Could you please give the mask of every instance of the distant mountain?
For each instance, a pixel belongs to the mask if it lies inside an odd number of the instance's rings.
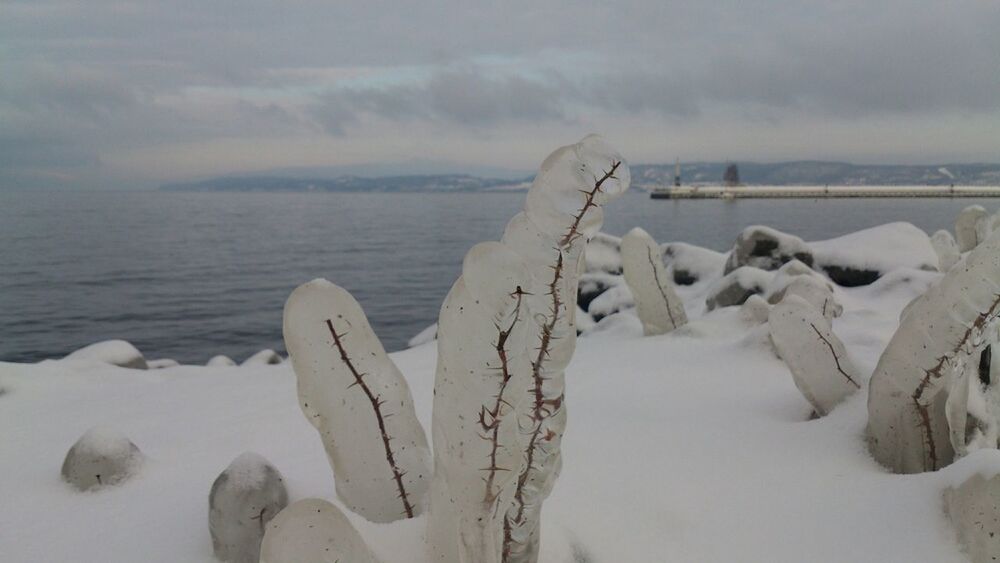
[[[526,180],[487,179],[468,175],[453,174],[449,175],[416,175],[377,177],[342,176],[335,178],[302,178],[267,176],[230,176],[189,183],[178,183],[161,186],[160,190],[175,191],[247,192],[392,192],[396,193],[415,192],[470,192],[521,188]]]
[[[303,192],[308,191],[331,192],[468,192],[518,190],[529,187],[531,178],[487,178],[466,174],[418,174],[369,177],[355,175],[325,176],[321,170],[315,169],[316,175],[293,176],[293,171],[277,171],[256,175],[219,177],[193,182],[163,185],[160,189],[174,191],[247,192]],[[890,165],[858,165],[847,163],[815,161],[795,161],[766,164],[737,162],[739,181],[749,185],[1000,185],[1000,164]],[[673,184],[674,164],[641,164],[631,166],[632,182],[636,188],[648,190]],[[681,164],[681,179],[683,184],[721,184],[727,167],[735,163],[725,162]]]
[[[767,164],[737,162],[740,182],[750,185],[982,185],[1000,185],[1000,164],[893,165],[857,165],[848,163],[815,161],[794,161]],[[661,164],[657,165],[631,165],[632,181],[634,186],[645,189],[673,185],[674,165]],[[693,163],[681,165],[681,179],[683,184],[722,184],[726,168],[730,163]]]

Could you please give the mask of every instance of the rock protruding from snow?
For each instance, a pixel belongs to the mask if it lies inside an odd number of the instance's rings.
[[[945,273],[961,259],[961,255],[958,245],[956,241],[949,231],[941,229],[935,232],[931,237],[931,243],[938,256],[938,270]]]
[[[378,563],[378,560],[344,514],[335,506],[325,500],[310,498],[295,502],[283,510],[267,524],[260,552],[260,563]]]
[[[750,295],[747,299],[740,307],[740,315],[743,320],[752,325],[760,325],[767,322],[772,306],[764,299],[759,295]]]
[[[771,304],[778,303],[791,296],[797,296],[803,299],[822,313],[825,318],[829,321],[843,313],[843,307],[837,301],[832,290],[827,283],[812,276],[796,276],[783,288],[773,294],[768,300]]]
[[[967,414],[975,416],[968,401],[968,385],[961,385],[961,378],[972,378],[971,373],[978,368],[983,348],[997,337],[997,318],[1000,313],[1000,231],[971,251],[962,263],[948,271],[940,281],[908,306],[899,327],[883,353],[874,372],[869,386],[868,421],[869,445],[874,458],[897,473],[913,473],[938,469],[951,463],[957,451],[960,455],[970,434],[966,431]]]
[[[687,319],[683,304],[677,294],[662,262],[659,247],[654,239],[644,230],[637,227],[627,233],[621,243],[623,274],[635,301],[639,317],[647,336],[667,333],[685,324]]]
[[[725,266],[725,274],[729,273],[740,267],[749,266],[765,270],[775,270],[791,260],[796,259],[809,266],[813,265],[813,253],[803,240],[793,235],[787,234],[772,228],[758,225],[748,227],[741,232],[736,241]]]
[[[264,349],[252,355],[243,361],[240,365],[245,366],[276,365],[283,363],[283,358],[278,353],[271,349]]]
[[[731,306],[740,305],[745,302],[750,295],[762,294],[772,279],[772,273],[751,266],[744,266],[732,271],[716,282],[710,287],[706,301],[707,310],[711,311],[717,308]]]
[[[144,457],[138,448],[124,434],[105,428],[91,428],[71,447],[64,460],[61,471],[62,478],[79,490],[88,490],[104,486],[116,485],[133,476],[141,467]]]
[[[823,270],[838,286],[851,287],[871,284],[890,271],[902,268],[937,271],[939,261],[938,256],[927,234],[910,223],[895,222],[866,229],[832,239],[810,243],[815,255],[815,268]]]
[[[98,362],[133,369],[147,369],[147,364],[141,352],[129,342],[122,340],[109,340],[92,344],[77,350],[66,356],[64,360]]]
[[[227,356],[223,355],[216,355],[211,358],[207,361],[206,366],[211,367],[216,367],[237,366],[236,362]]]
[[[620,274],[622,270],[622,260],[620,247],[621,239],[598,231],[588,242],[584,250],[585,272],[604,272],[610,274]]]
[[[176,360],[163,358],[165,359],[160,359],[148,360],[147,365],[148,369],[163,369],[172,367],[176,367],[180,365]]]
[[[701,282],[722,277],[727,258],[725,254],[705,248],[681,242],[663,244],[663,259],[673,282],[678,285],[691,285]]]
[[[305,416],[321,435],[336,481],[336,491],[347,507],[371,521],[383,523],[418,515],[423,510],[423,500],[430,478],[430,454],[425,434],[416,417],[408,384],[395,364],[388,356],[357,301],[344,289],[321,278],[297,287],[287,300],[284,311],[284,338],[297,377],[299,402]]]
[[[246,452],[237,457],[217,478],[211,488],[209,496],[209,526],[216,558],[227,563],[257,563],[260,559],[260,548],[267,523],[289,504],[287,491],[280,473],[264,457],[252,452]]]
[[[819,415],[826,415],[849,395],[860,389],[860,380],[856,369],[847,354],[843,343],[836,337],[828,320],[821,311],[799,296],[790,295],[771,309],[768,321],[771,339],[779,355],[789,368],[795,384]]]
[[[957,532],[958,540],[972,563],[995,563],[1000,557],[1000,474],[988,478],[977,473],[957,487],[946,489],[944,494],[945,510],[953,526]]]
[[[956,219],[955,228],[955,236],[960,252],[966,252],[972,250],[981,242],[978,238],[977,225],[981,220],[989,215],[985,208],[979,205],[970,205],[962,210]]]

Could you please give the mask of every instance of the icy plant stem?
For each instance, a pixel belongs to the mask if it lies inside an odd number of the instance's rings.
[[[674,317],[673,310],[671,306],[671,301],[663,290],[664,285],[660,281],[651,248],[647,248],[647,258],[660,294],[664,302],[672,327],[677,328],[678,324]]]
[[[342,341],[343,334],[338,334],[331,320],[327,319],[326,324],[333,338],[334,343],[340,354],[341,359],[355,378],[355,382],[351,386],[356,385],[361,388],[369,400],[377,420],[387,460],[390,466],[407,518],[412,518],[414,514],[412,506],[410,502],[402,479],[404,475],[396,463],[390,443],[392,439],[388,434],[385,424],[385,419],[391,414],[383,414],[382,407],[385,403],[379,396],[375,395],[364,380],[364,374],[358,372],[347,353]]]
[[[819,339],[827,346],[835,362],[838,372],[846,378],[855,388],[860,389],[860,384],[853,379],[842,367],[839,356],[836,353],[832,344],[824,337],[815,324],[810,324],[810,326],[816,334]],[[825,309],[825,302],[824,304],[824,311]]]

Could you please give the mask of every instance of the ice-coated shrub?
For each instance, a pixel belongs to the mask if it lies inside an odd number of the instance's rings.
[[[977,223],[984,218],[988,216],[986,209],[979,205],[970,205],[962,210],[956,219],[955,228],[955,238],[960,252],[966,252],[973,249],[981,242],[978,238],[977,231]]]
[[[325,500],[308,498],[289,505],[267,524],[260,552],[260,563],[378,563],[378,560],[344,514],[335,506]]]
[[[881,357],[870,382],[868,407],[869,415],[868,428],[870,449],[876,460],[898,473],[912,473],[937,469],[952,462],[957,450],[960,455],[970,439],[967,414],[972,414],[973,405],[966,392],[972,384],[972,373],[977,373],[984,348],[997,338],[997,318],[1000,313],[1000,233],[996,233],[965,256],[965,260],[949,270],[939,282],[908,306],[900,325]]]
[[[260,547],[267,523],[288,505],[288,496],[281,474],[264,457],[252,452],[245,452],[236,458],[215,480],[209,493],[209,527],[216,559],[231,563],[255,563],[259,561]]]
[[[771,309],[768,320],[771,339],[779,355],[789,368],[796,385],[820,416],[826,415],[838,404],[860,388],[860,380],[856,369],[847,354],[844,345],[834,333],[828,319],[821,310],[799,296],[789,295]]]
[[[687,318],[683,305],[677,294],[662,262],[659,244],[644,230],[637,227],[626,233],[621,242],[621,252],[624,278],[633,296],[639,317],[643,325],[644,334],[648,336],[667,333],[687,323]]]
[[[83,434],[68,452],[64,460],[61,471],[63,479],[81,491],[118,484],[132,477],[141,467],[144,457],[138,448],[123,434],[107,428],[92,428]]]
[[[285,342],[297,377],[299,402],[305,416],[319,432],[335,475],[337,492],[348,508],[374,522],[390,522],[419,515],[430,478],[429,449],[424,432],[416,418],[409,388],[400,371],[388,356],[359,305],[347,291],[325,280],[317,279],[300,286],[293,291],[285,305],[283,329]]]
[[[436,461],[427,536],[433,562],[537,562],[542,504],[554,484],[561,465],[560,443],[566,420],[564,400],[564,370],[574,352],[576,336],[574,321],[578,280],[584,243],[597,232],[603,219],[600,206],[629,186],[628,168],[621,156],[595,135],[575,144],[558,149],[543,162],[528,194],[524,210],[508,223],[501,242],[476,246],[467,257],[462,273],[442,307],[438,341],[439,351],[433,418]]]
[[[958,245],[954,238],[949,231],[942,229],[935,232],[931,237],[931,243],[938,256],[939,262],[939,271],[946,272],[960,260],[961,256]]]
[[[980,474],[975,474],[957,487],[947,488],[944,494],[945,510],[957,534],[959,542],[972,563],[992,563],[1000,559],[1000,474],[987,478]]]

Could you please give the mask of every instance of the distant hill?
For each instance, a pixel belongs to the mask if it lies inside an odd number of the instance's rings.
[[[815,161],[795,161],[766,164],[737,162],[740,182],[750,185],[1000,185],[1000,164],[888,165],[858,165],[847,163]],[[170,191],[248,192],[391,192],[395,193],[418,192],[476,192],[527,189],[531,178],[517,180],[480,177],[466,174],[398,175],[397,176],[369,177],[346,175],[335,177],[298,177],[279,175],[226,176],[194,182],[163,185],[160,189]],[[636,188],[648,190],[673,184],[674,164],[640,164],[631,166],[632,182]],[[721,162],[681,164],[682,184],[721,184],[726,167],[733,163]]]

